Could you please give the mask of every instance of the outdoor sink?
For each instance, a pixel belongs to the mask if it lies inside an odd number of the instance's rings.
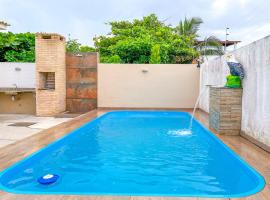
[[[33,88],[0,88],[0,92],[2,92],[8,95],[17,95],[18,93],[31,92],[35,92],[35,89]]]
[[[7,95],[17,95],[18,93],[18,91],[14,90],[15,91],[9,90],[11,91],[5,91],[4,93]]]

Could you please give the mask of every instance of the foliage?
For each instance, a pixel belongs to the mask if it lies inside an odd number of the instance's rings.
[[[120,63],[121,62],[121,58],[117,55],[114,55],[110,57],[102,57],[102,58],[101,62],[104,63]]]
[[[154,45],[151,50],[151,54],[150,61],[151,64],[160,64],[161,60],[160,53],[160,45],[156,44],[158,45]]]
[[[185,18],[184,21],[180,21],[178,26],[176,26],[175,30],[179,35],[183,35],[192,37],[194,40],[197,36],[198,38],[198,34],[197,33],[200,27],[200,26],[203,22],[203,20],[201,18],[197,17],[193,17],[191,18]]]
[[[203,42],[199,43],[196,40],[198,36],[198,33],[200,26],[203,22],[202,18],[196,17],[192,17],[194,18],[185,18],[184,21],[180,21],[179,24],[175,29],[176,33],[180,35],[185,35],[190,37],[196,43],[195,47],[198,52],[199,52],[201,56],[214,55],[223,55],[224,53],[222,49],[222,46],[219,39],[217,37],[213,36],[209,36],[205,38]]]
[[[0,32],[0,62],[35,62],[35,34],[33,33],[20,33],[16,34],[11,32],[4,33],[6,32]],[[79,43],[77,39],[70,39],[70,37],[66,43],[66,48],[68,52],[96,52],[95,48],[87,46],[83,46]]]
[[[85,45],[83,46],[79,43],[77,39],[73,39],[69,36],[68,40],[66,42],[66,51],[69,52],[73,53],[84,52],[96,52],[95,48],[88,46]]]
[[[21,33],[15,34],[11,32],[3,33],[5,32],[0,32],[0,62],[34,62],[35,60],[35,35],[32,33]]]
[[[35,56],[35,52],[30,50],[31,51],[26,51],[24,50],[19,52],[12,50],[6,52],[4,57],[6,61],[11,62],[34,62]]]
[[[111,27],[111,33],[106,36],[94,37],[95,46],[101,57],[101,62],[110,62],[110,57],[118,55],[121,63],[149,63],[151,58],[151,49],[158,44],[160,48],[160,63],[190,63],[193,59],[199,55],[194,46],[194,39],[188,35],[180,35],[175,32],[175,29],[159,20],[155,14],[143,17],[143,20],[136,19],[131,22],[129,21],[115,21],[108,23]]]
[[[86,46],[80,46],[80,52],[96,52],[95,48],[94,47]]]
[[[71,39],[70,36],[66,42],[66,51],[71,53],[75,53],[80,52],[80,48],[81,44],[79,43],[77,39]]]
[[[210,37],[206,37],[202,43],[197,45],[196,47],[197,49],[200,53],[200,55],[204,56],[211,55],[223,55],[224,53],[222,46],[219,39],[217,37],[213,36],[208,36]]]
[[[202,22],[201,18],[192,18],[181,21],[178,26],[174,27],[167,25],[154,14],[143,17],[143,19],[136,19],[132,21],[114,21],[107,23],[111,26],[111,31],[108,35],[96,37],[94,38],[95,48],[88,46],[81,45],[77,39],[72,39],[69,37],[66,43],[66,48],[67,52],[93,52],[98,51],[100,54],[100,61],[106,63],[190,63],[200,55],[219,54],[223,53],[218,39],[212,36],[205,39],[205,42],[198,44],[196,40],[198,33],[199,27]],[[0,62],[35,62],[35,35],[32,33],[20,33],[16,34],[10,32],[6,33],[0,33]]]

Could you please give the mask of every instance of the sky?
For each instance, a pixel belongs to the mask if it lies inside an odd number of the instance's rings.
[[[0,0],[0,21],[4,20],[10,24],[9,31],[16,32],[52,32],[61,34],[67,37],[70,33],[71,38],[76,38],[81,43],[85,45],[93,45],[93,37],[97,35],[106,35],[110,30],[109,26],[106,22],[117,20],[131,20],[135,18],[141,18],[152,13],[157,14],[160,19],[165,21],[165,23],[175,26],[185,17],[201,17],[204,22],[201,26],[199,33],[202,39],[207,36],[214,35],[223,40],[225,39],[225,28],[230,27],[228,40],[242,40],[241,46],[245,45],[268,35],[270,35],[270,0],[72,0],[42,0]]]

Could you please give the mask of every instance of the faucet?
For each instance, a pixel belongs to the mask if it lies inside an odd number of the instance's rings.
[[[13,84],[13,85],[17,91],[18,86],[16,85],[18,84]]]

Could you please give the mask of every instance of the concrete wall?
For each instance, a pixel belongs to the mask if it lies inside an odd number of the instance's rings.
[[[270,147],[270,75],[270,36],[254,42],[249,45],[243,47],[232,52],[243,66],[246,74],[246,76],[243,82],[242,116],[242,120],[241,127],[243,134],[266,146]],[[205,85],[209,84],[214,85],[225,85],[225,78],[229,73],[229,69],[223,57],[220,57],[201,65],[201,86],[200,84],[201,92],[205,90],[200,103],[200,108],[208,112],[209,110],[209,92]]]
[[[159,65],[151,64],[98,64],[98,107],[121,107],[144,108],[193,108],[199,92],[199,70],[196,65],[164,64]]]
[[[97,71],[98,53],[81,53],[77,54],[67,53],[66,56],[66,68],[67,78],[66,82],[67,92],[66,98],[67,102],[67,111],[74,113],[81,113],[89,111],[97,107]]]
[[[35,88],[35,63],[20,63],[4,62],[0,62],[0,88],[13,88],[16,86],[19,88]]]
[[[11,95],[6,94],[4,93],[0,93],[0,114],[35,114],[36,111],[35,94],[30,92],[28,93],[20,93],[17,95],[16,95],[14,100],[12,100]]]

